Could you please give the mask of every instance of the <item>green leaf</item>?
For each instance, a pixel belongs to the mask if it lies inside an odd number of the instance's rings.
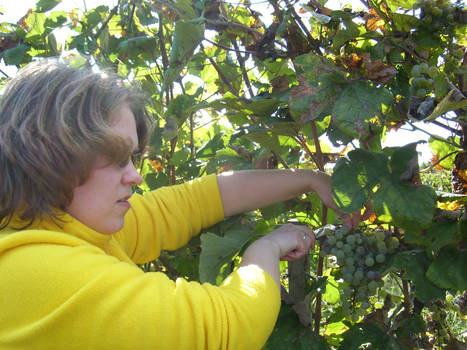
[[[328,350],[330,349],[325,340],[321,337],[313,332],[302,324],[299,320],[294,310],[288,305],[282,303],[276,326],[263,349],[266,350],[291,349],[296,350]]]
[[[332,45],[332,50],[335,52],[339,52],[340,48],[348,41],[353,39],[359,36],[360,32],[357,23],[353,22],[349,14],[348,14],[343,11],[333,11],[333,16],[336,14],[340,15],[343,19],[345,26],[341,27],[337,32],[333,38]]]
[[[178,20],[175,24],[175,30],[173,36],[173,41],[169,62],[169,67],[165,73],[164,78],[164,87],[168,86],[178,78],[181,72],[185,67],[196,49],[204,37],[204,22],[200,19],[190,21]]]
[[[189,116],[189,112],[188,114],[187,111],[190,107],[194,105],[195,101],[194,97],[190,95],[185,94],[181,94],[172,100],[170,102],[165,113],[166,117],[175,117],[177,121],[177,126],[180,128]]]
[[[39,0],[36,5],[36,11],[39,12],[45,12],[50,10],[56,6],[62,1],[60,0]]]
[[[467,262],[467,251],[459,251],[453,245],[447,246],[441,249],[436,259],[429,267],[427,273],[427,278],[434,284],[441,288],[459,291],[465,291],[467,288],[467,276],[466,272]]]
[[[150,190],[154,190],[163,186],[166,186],[168,183],[168,176],[163,172],[161,171],[157,173],[149,173],[145,175],[144,180],[149,188]]]
[[[351,212],[362,208],[368,200],[373,188],[385,178],[389,176],[389,172],[387,162],[387,156],[383,154],[367,151],[362,149],[358,149],[348,153],[348,158],[342,158],[337,162],[332,175],[332,189],[335,201],[339,208],[347,212]]]
[[[391,92],[384,88],[379,88],[372,86],[365,82],[361,81],[356,81],[346,86],[343,91],[335,103],[332,113],[333,118],[332,122],[345,132],[357,138],[370,135],[370,120],[380,115],[382,110],[383,104],[387,106],[391,104],[393,99]]]
[[[450,111],[467,107],[467,97],[459,101],[451,100],[452,96],[456,91],[456,89],[452,89],[436,106],[432,113],[428,117],[423,120],[426,121],[430,121],[434,120],[438,117],[445,114]]]
[[[455,152],[460,150],[458,148],[451,144],[446,140],[446,142],[443,142],[440,137],[435,137],[437,138],[430,137],[428,141],[433,154],[439,159],[445,158],[438,164],[445,169],[450,170],[454,168],[454,160],[456,156]],[[445,157],[450,154],[452,154],[448,157]]]
[[[411,143],[396,149],[392,155],[389,163],[391,168],[391,172],[393,177],[395,181],[410,180],[418,173],[418,154],[416,150],[417,143]]]
[[[458,228],[457,222],[450,222],[448,223],[435,223],[428,229],[426,234],[427,238],[433,240],[432,244],[428,247],[427,252],[432,258],[437,255],[440,248],[450,243],[454,238]]]
[[[7,50],[2,53],[3,61],[4,59],[5,64],[10,65],[18,65],[24,62],[25,61],[26,53],[29,49],[29,45],[21,44],[13,48]]]
[[[398,254],[394,257],[392,268],[396,270],[403,270],[403,279],[412,281],[415,286],[415,294],[418,299],[423,302],[427,302],[439,298],[444,298],[445,292],[432,283],[426,276],[426,271],[431,262],[424,251],[406,251]]]
[[[217,277],[223,265],[230,262],[233,258],[254,235],[243,229],[232,229],[225,233],[224,237],[217,236],[216,234],[208,232],[201,236],[201,252],[199,270],[201,282],[206,282],[216,284]]]
[[[374,195],[372,201],[374,211],[384,222],[393,222],[397,227],[414,233],[418,232],[423,228],[428,227],[431,223],[436,206],[436,193],[432,188],[424,185],[414,185],[400,184],[393,181],[385,181],[381,187]]]
[[[386,2],[387,6],[392,10],[390,11],[395,11],[400,8],[402,8],[406,10],[408,10],[412,9],[413,6],[416,1],[417,0],[387,0]]]
[[[385,350],[397,350],[401,349],[396,340],[392,337],[386,334],[382,328],[377,323],[360,323],[351,326],[343,335],[343,340],[338,349],[341,350],[352,350],[359,349],[361,345],[370,343],[370,349]]]
[[[31,12],[25,20],[26,24],[31,28],[27,35],[26,36],[27,39],[32,40],[36,37],[41,37],[45,32],[45,24],[47,17],[45,13],[43,13]]]
[[[335,280],[333,276],[327,276],[326,290],[324,294],[323,292],[322,299],[325,301],[330,304],[335,304],[339,302],[340,300],[340,294],[338,284]]]

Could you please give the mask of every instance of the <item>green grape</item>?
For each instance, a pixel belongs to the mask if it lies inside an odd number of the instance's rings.
[[[348,273],[344,273],[342,276],[342,278],[345,280],[343,281],[350,282],[351,282],[353,278],[353,274],[350,272],[346,272]]]
[[[346,265],[351,266],[353,266],[354,262],[354,259],[351,257],[347,257],[345,260]]]
[[[356,268],[354,265],[350,265],[346,266],[351,273],[355,272]]]
[[[387,249],[386,245],[384,241],[380,241],[378,242],[377,243],[377,249],[379,252],[384,254],[387,253]]]
[[[436,77],[438,74],[438,68],[433,66],[429,68],[428,75],[432,78]]]
[[[371,294],[375,294],[377,290],[378,286],[378,283],[375,281],[373,280],[368,283],[368,288]]]
[[[343,251],[348,254],[348,253],[352,252],[352,247],[350,245],[346,244],[344,244],[344,246],[342,248]]]
[[[359,280],[359,281],[363,279],[364,278],[364,274],[362,269],[357,269],[354,274],[354,279]]]
[[[382,231],[376,231],[375,234],[376,239],[379,243],[379,241],[384,241],[385,237],[385,233]]]
[[[377,254],[375,257],[376,262],[381,263],[383,263],[385,260],[385,255],[383,254]]]
[[[336,245],[337,248],[343,248],[344,244],[342,241],[337,241],[335,245]]]
[[[438,17],[442,16],[443,12],[443,10],[436,6],[432,8],[431,13],[434,17]]]
[[[391,236],[388,242],[389,247],[393,249],[395,249],[399,247],[399,239],[396,237],[392,236],[392,238]]]
[[[414,65],[411,70],[411,76],[414,77],[419,77],[422,73],[421,74],[421,69],[419,65]]]
[[[335,234],[335,236],[337,240],[341,240],[343,237],[343,233],[340,231],[336,231]]]
[[[412,79],[411,78],[410,83],[409,81],[410,85],[416,88],[422,88],[423,86],[423,81],[426,79],[422,77],[416,77]]]
[[[366,253],[366,252],[365,248],[363,246],[359,246],[356,251],[358,253],[356,254],[363,255]]]
[[[341,250],[340,249],[336,249],[336,253],[334,254],[336,257],[341,259],[345,257],[345,253]]]
[[[374,263],[374,259],[370,256],[368,256],[365,260],[365,265],[369,267],[373,266],[375,262]]]
[[[374,280],[376,278],[376,274],[375,272],[370,270],[370,271],[367,272],[367,278],[370,280]]]
[[[432,89],[433,87],[433,83],[434,83],[433,79],[429,78],[431,79],[424,79],[422,83],[422,87],[426,89]]]
[[[367,292],[365,290],[361,291],[359,289],[356,295],[356,300],[360,302],[366,301],[368,296],[367,297]]]
[[[336,238],[333,236],[331,236],[327,238],[328,243],[331,245],[335,245],[336,243]]]
[[[352,322],[356,322],[358,321],[360,317],[356,314],[355,313],[351,315],[351,318]]]
[[[349,234],[346,238],[346,242],[351,245],[354,245],[356,242],[356,238],[355,236],[351,234],[350,236]]]
[[[423,98],[427,95],[427,91],[425,89],[421,88],[422,89],[417,89],[416,94],[417,97],[419,98]]]
[[[359,245],[360,245],[364,242],[363,241],[361,237],[357,237],[357,239],[356,243]]]
[[[366,301],[364,301],[363,303],[362,301],[361,307],[363,310],[367,310],[370,306],[370,303]]]
[[[342,294],[346,297],[350,297],[352,295],[353,291],[353,289],[349,287],[345,287],[342,292],[344,293]]]
[[[425,62],[424,62],[420,64],[420,67],[421,73],[426,74],[428,74],[429,70],[429,65]]]

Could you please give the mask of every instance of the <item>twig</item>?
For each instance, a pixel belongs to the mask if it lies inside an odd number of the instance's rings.
[[[431,123],[432,123],[446,129],[447,130],[459,136],[462,136],[462,132],[459,130],[453,128],[447,125],[441,123],[435,120],[431,121]]]
[[[120,0],[118,3],[111,11],[108,18],[105,21],[94,36],[94,39],[98,39],[100,35],[101,35],[103,31],[108,25],[108,24],[113,17],[117,12],[120,5]]]
[[[411,312],[411,306],[409,292],[409,288],[408,281],[406,280],[402,280],[403,289],[404,301],[403,300],[404,307],[407,313],[410,314]]]
[[[251,99],[254,95],[250,81],[245,67],[245,62],[241,54],[240,54],[238,45],[236,41],[232,39],[232,43],[235,49],[236,55],[239,62],[242,73],[242,75],[250,95]]]
[[[447,140],[432,134],[414,125],[413,123],[409,122],[408,123],[412,128],[414,130],[418,130],[428,135],[434,139],[447,143],[458,148],[460,148],[460,145],[454,142],[451,142]]]
[[[6,78],[10,78],[4,71],[0,69],[0,73],[2,73]]]
[[[252,35],[257,38],[262,36],[262,33],[247,26],[236,22],[226,21],[216,20],[206,19],[206,23],[221,27],[221,29],[226,29],[229,27],[233,27],[231,28],[237,29]]]
[[[289,167],[287,163],[285,161],[280,155],[281,154],[279,154],[273,150],[270,151],[273,153],[273,154],[283,166],[285,169],[289,169]]]
[[[419,171],[419,173],[424,173],[429,171],[439,164],[441,162],[447,158],[461,151],[457,150],[456,150],[437,160],[436,162],[432,164],[428,167],[424,169]]]
[[[218,73],[219,77],[226,86],[231,93],[238,98],[240,98],[239,97],[238,93],[237,93],[220,68],[217,64],[213,59],[213,58],[207,55],[208,59]],[[203,51],[205,49],[201,42],[200,46]]]

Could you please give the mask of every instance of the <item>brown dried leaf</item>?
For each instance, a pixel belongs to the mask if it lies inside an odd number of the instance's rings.
[[[369,12],[364,15],[364,19],[366,20],[366,26],[367,30],[371,30],[376,31],[374,30],[380,29],[384,32],[384,21],[379,15],[372,7]]]
[[[378,83],[386,83],[390,80],[397,74],[397,70],[393,66],[384,64],[381,60],[372,61],[369,53],[363,53],[362,57],[364,68],[367,70],[369,79],[370,79]]]

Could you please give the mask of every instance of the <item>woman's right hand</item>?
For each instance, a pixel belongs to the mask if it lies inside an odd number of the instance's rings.
[[[269,240],[276,246],[278,247],[280,259],[289,261],[298,259],[306,255],[311,248],[314,247],[315,242],[315,238],[311,230],[307,226],[303,225],[286,224],[271,232],[261,239]]]

